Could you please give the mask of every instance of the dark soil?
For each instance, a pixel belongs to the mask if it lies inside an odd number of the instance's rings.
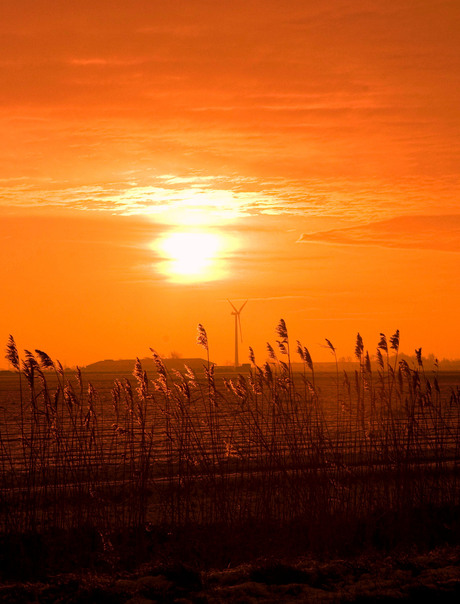
[[[324,560],[302,557],[291,559],[265,558],[226,568],[199,569],[190,565],[177,564],[141,565],[130,572],[115,571],[109,572],[82,570],[59,574],[40,581],[6,582],[0,585],[0,601],[9,603],[28,602],[75,604],[79,603],[118,604],[124,603],[139,604],[151,602],[199,603],[302,602],[355,603],[394,602],[458,602],[460,598],[460,547],[444,547],[425,552],[400,552],[392,555],[370,554],[353,557]]]

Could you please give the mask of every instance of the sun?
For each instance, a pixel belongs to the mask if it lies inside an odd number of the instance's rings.
[[[224,237],[218,233],[204,231],[176,231],[168,233],[161,238],[158,245],[158,250],[164,259],[160,264],[160,269],[171,281],[184,283],[188,282],[209,281],[220,278],[223,272],[221,259],[224,248]]]

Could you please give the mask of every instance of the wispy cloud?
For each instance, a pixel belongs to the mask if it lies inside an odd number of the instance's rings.
[[[178,224],[217,224],[255,216],[276,216],[297,217],[304,222],[311,218],[329,219],[334,222],[344,224],[366,220],[369,224],[363,227],[342,228],[333,231],[305,233],[302,240],[321,240],[359,243],[366,241],[383,245],[385,241],[395,239],[397,246],[412,247],[413,233],[420,230],[420,237],[430,240],[426,224],[441,219],[416,216],[421,210],[428,215],[432,203],[431,188],[437,184],[430,180],[390,186],[380,182],[353,182],[345,180],[319,179],[294,180],[278,177],[262,179],[234,175],[186,174],[166,174],[148,177],[135,169],[122,174],[123,180],[100,184],[72,185],[63,181],[49,178],[21,177],[0,180],[0,208],[30,208],[48,211],[57,208],[87,212],[101,212],[129,216],[146,216],[155,222]],[[456,201],[452,199],[456,188],[448,184],[436,190],[441,207],[451,211],[456,209]],[[402,206],[412,217],[390,219],[399,214]],[[412,233],[412,238],[404,242],[405,229]],[[446,221],[446,229],[453,227],[449,217]]]
[[[317,242],[329,244],[346,245],[375,246],[392,248],[409,249],[435,250],[453,252],[460,252],[460,214],[453,215],[411,216],[400,216],[388,220],[375,222],[353,227],[319,232],[303,233],[298,242]]]
[[[78,58],[76,57],[63,61],[73,66],[84,67],[93,67],[106,66],[115,67],[132,66],[139,65],[145,62],[144,60],[140,59],[119,59],[115,57],[86,57]]]

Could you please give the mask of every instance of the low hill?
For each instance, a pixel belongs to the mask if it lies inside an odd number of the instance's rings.
[[[125,374],[132,374],[135,364],[135,359],[123,359],[121,360],[104,360],[93,363],[81,368],[85,373],[95,372],[102,373]],[[172,359],[161,359],[168,370],[176,369],[175,370],[184,371],[184,364],[191,368],[194,372],[198,373],[203,372],[205,366],[207,366],[207,361],[200,358],[176,358]],[[143,369],[149,373],[156,370],[154,360],[150,357],[140,359]]]

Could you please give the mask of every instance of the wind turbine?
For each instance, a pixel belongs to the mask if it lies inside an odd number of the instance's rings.
[[[240,314],[246,304],[248,300],[247,299],[237,311],[237,309],[230,300],[227,299],[229,303],[233,309],[232,315],[234,315],[235,319],[235,367],[239,367],[238,350],[238,327],[240,332],[241,342],[242,340],[242,334],[241,325]]]

